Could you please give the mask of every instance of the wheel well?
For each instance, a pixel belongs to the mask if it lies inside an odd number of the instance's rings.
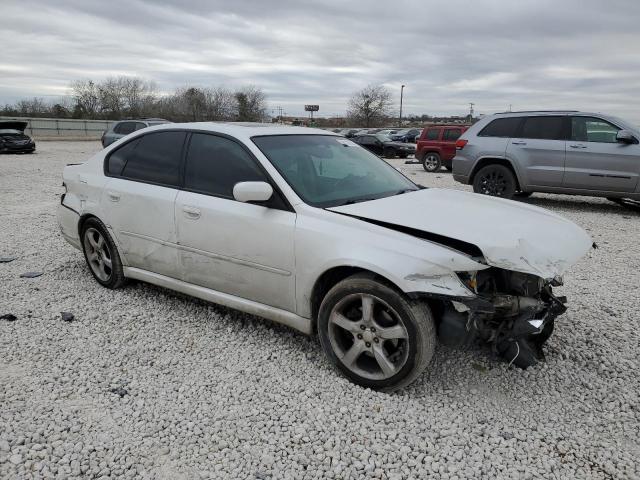
[[[90,218],[99,218],[92,214],[85,214],[80,217],[80,218],[78,222],[78,234],[80,239],[82,236],[82,229],[84,222]]]
[[[519,178],[513,166],[509,160],[502,158],[483,158],[475,165],[473,170],[470,176],[469,184],[473,184],[475,176],[480,169],[486,166],[493,164],[497,164],[502,165],[508,168],[513,174],[515,178],[516,182],[516,189],[520,190]]]
[[[312,290],[311,297],[311,317],[313,321],[313,327],[315,331],[315,326],[322,301],[331,288],[341,281],[355,274],[364,273],[370,274],[372,278],[396,290],[400,293],[404,294],[400,288],[385,277],[364,268],[348,266],[340,266],[328,270],[321,275],[316,281]]]

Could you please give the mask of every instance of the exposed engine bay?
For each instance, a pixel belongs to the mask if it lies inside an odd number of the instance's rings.
[[[553,331],[555,318],[566,311],[566,298],[553,295],[552,287],[562,285],[562,279],[558,277],[549,282],[534,275],[492,267],[473,273],[459,273],[460,278],[478,296],[471,301],[445,301],[438,329],[439,337],[443,344],[454,347],[466,346],[478,339],[491,345],[494,352],[504,357],[507,361],[523,368],[533,365],[545,359],[541,348]]]

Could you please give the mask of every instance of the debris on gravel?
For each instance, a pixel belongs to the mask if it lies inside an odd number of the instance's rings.
[[[63,321],[67,322],[71,322],[73,321],[75,317],[73,313],[67,312],[61,312],[61,317]]]
[[[528,370],[510,369],[481,347],[458,351],[440,346],[428,371],[408,388],[390,395],[358,387],[337,374],[323,356],[317,339],[251,316],[139,282],[114,291],[102,288],[91,276],[81,252],[68,245],[60,235],[55,215],[64,164],[85,160],[101,148],[98,142],[39,142],[36,155],[0,155],[0,246],[15,245],[20,261],[0,267],[0,308],[28,321],[0,322],[0,479],[60,478],[65,479],[229,479],[244,478],[361,479],[503,479],[507,478],[610,479],[640,478],[640,324],[638,290],[640,279],[640,215],[604,199],[535,194],[524,202],[547,208],[582,225],[599,245],[565,275],[565,284],[557,293],[569,297],[569,311],[559,319],[545,351],[547,362]],[[428,175],[420,165],[406,165],[397,159],[389,162],[423,186],[471,190],[455,182],[447,171]],[[48,272],[36,282],[24,282],[17,277],[25,269]],[[82,322],[61,323],[61,311],[82,312]]]
[[[43,272],[31,271],[32,272],[27,272],[20,274],[20,277],[23,278],[35,278],[43,275]]]
[[[11,314],[4,314],[0,316],[0,320],[5,320],[11,322],[16,321],[17,319],[17,317],[15,315]]]
[[[17,259],[15,258],[17,257],[0,257],[0,263],[9,263]]]

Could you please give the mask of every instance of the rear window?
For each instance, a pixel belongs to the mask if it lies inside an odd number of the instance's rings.
[[[439,139],[440,129],[438,128],[431,128],[427,130],[425,137],[426,140],[437,140]]]
[[[186,133],[178,131],[164,131],[145,135],[115,150],[107,159],[107,171],[110,175],[123,177],[130,180],[135,180],[143,182],[171,186],[179,186],[179,173],[182,151]]]
[[[493,137],[510,138],[515,136],[518,127],[522,118],[520,117],[511,117],[507,118],[500,118],[492,121],[479,132],[478,136],[487,137]]]
[[[462,130],[460,129],[446,129],[443,136],[443,140],[450,141],[456,141],[462,134]]]
[[[518,136],[525,139],[536,139],[559,140],[565,139],[565,117],[561,116],[542,116],[538,117],[525,117],[520,134]]]

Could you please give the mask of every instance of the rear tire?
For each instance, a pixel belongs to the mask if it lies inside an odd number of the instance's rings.
[[[516,191],[517,184],[515,176],[509,168],[503,165],[497,164],[490,164],[480,169],[474,176],[473,185],[474,192],[486,195],[501,197],[508,199],[512,199]]]
[[[92,217],[83,222],[81,230],[81,241],[86,262],[92,274],[98,283],[107,288],[112,289],[116,289],[122,287],[126,282],[123,270],[123,265],[115,244],[106,227],[97,217]]]
[[[426,172],[432,173],[436,172],[440,170],[442,165],[440,155],[434,152],[428,152],[425,156],[422,162],[423,167]]]
[[[318,335],[325,354],[334,367],[353,382],[364,387],[385,391],[393,391],[404,387],[414,381],[430,363],[436,347],[436,333],[433,317],[427,304],[411,300],[391,287],[376,280],[369,274],[356,274],[338,283],[328,292],[321,304],[318,316]]]

